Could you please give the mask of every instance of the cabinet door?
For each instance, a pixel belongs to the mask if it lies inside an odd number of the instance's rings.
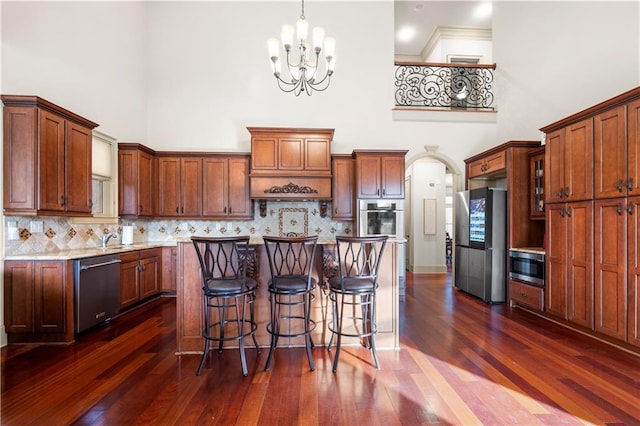
[[[139,256],[138,252],[121,254],[120,277],[120,308],[121,310],[140,300],[140,296],[138,280],[139,276]]]
[[[565,187],[569,189],[565,191],[565,201],[579,201],[593,199],[593,120],[592,118],[567,126],[565,144]]]
[[[330,140],[323,138],[308,138],[305,142],[305,170],[322,171],[330,171],[331,169]]]
[[[627,315],[626,306],[627,301],[626,270],[627,257],[626,252],[627,223],[626,198],[616,198],[618,199],[597,200],[595,206],[595,233],[596,237],[595,260],[595,330],[616,338],[624,340],[626,336]]]
[[[546,219],[547,244],[546,255],[546,287],[545,291],[546,303],[546,312],[565,319],[567,318],[567,309],[566,260],[567,256],[566,249],[566,227],[565,208],[564,204],[548,204]]]
[[[66,331],[66,320],[67,316],[66,293],[65,266],[64,262],[54,261],[38,261],[34,263],[34,287],[35,291],[34,304],[34,328],[35,332],[57,333],[62,333]]]
[[[65,120],[59,116],[44,110],[39,110],[40,118],[39,122],[40,126],[39,132],[39,171],[40,175],[39,188],[39,209],[51,211],[64,211],[65,199],[65,173],[64,169],[65,153]]]
[[[628,215],[627,222],[627,246],[628,254],[627,271],[628,301],[628,316],[627,341],[632,344],[640,347],[640,197],[630,197],[628,200],[627,211]]]
[[[627,187],[628,195],[640,195],[640,98],[627,106],[627,119],[628,125],[627,136],[628,140],[627,149]]]
[[[333,219],[346,220],[355,220],[355,214],[354,179],[354,159],[350,158],[334,158],[333,161],[332,201],[333,205]]]
[[[139,152],[135,150],[118,150],[118,178],[119,216],[137,216],[139,211],[139,201],[138,203],[139,192],[138,188],[139,176],[138,160]]]
[[[92,133],[90,129],[75,123],[67,121],[66,129],[65,162],[66,189],[65,194],[65,210],[68,212],[91,214],[92,206]]]
[[[564,192],[565,187],[564,170],[564,164],[565,128],[549,133],[546,138],[545,157],[545,191],[546,203],[554,203],[561,202],[565,199]]]
[[[568,320],[593,330],[593,303],[594,299],[593,268],[593,202],[587,201],[576,203],[566,203],[565,208],[565,216],[567,227],[567,237],[566,241],[568,254],[566,275],[568,295]]]
[[[484,174],[485,170],[485,163],[484,159],[483,159],[472,162],[468,166],[468,174],[467,178],[470,179],[481,176]]]
[[[176,292],[176,278],[177,280],[176,271],[177,249],[174,247],[164,247],[162,250],[162,271],[161,280],[162,284],[160,286],[162,291],[172,292]]]
[[[356,179],[358,188],[357,189],[357,198],[380,198],[381,196],[380,190],[381,184],[380,169],[381,171],[381,158],[377,156],[363,156],[356,159]]]
[[[250,198],[249,175],[249,158],[245,157],[239,158],[233,157],[228,159],[228,210],[229,217],[236,218],[253,218],[252,204]]]
[[[37,157],[36,134],[37,119],[36,115],[37,109],[29,107],[4,107],[4,152],[4,207],[5,211],[16,210],[36,210],[36,188],[38,184],[36,180],[35,159]]]
[[[400,199],[404,199],[405,196],[404,191],[405,186],[404,183],[405,174],[404,163],[404,157],[396,156],[390,157],[382,157],[381,161],[382,193],[382,198]]]
[[[530,217],[533,219],[544,218],[545,209],[544,208],[545,201],[544,192],[544,152],[530,156]]]
[[[505,150],[500,152],[496,153],[487,157],[485,163],[485,168],[484,172],[487,174],[492,173],[499,171],[503,171],[506,167],[506,154]]]
[[[143,299],[157,294],[160,290],[160,280],[159,282],[160,269],[161,249],[149,249],[147,250],[142,250],[140,254],[139,282],[140,288],[140,298]]]
[[[203,161],[203,216],[208,217],[223,217],[227,215],[228,206],[227,193],[228,159],[216,157],[214,158],[204,158]]]
[[[34,331],[34,270],[32,261],[6,261],[4,273],[4,322],[7,333],[30,333]]]
[[[180,158],[174,157],[164,157],[158,159],[159,186],[158,203],[158,212],[159,216],[171,217],[180,215],[181,204],[180,193]]]
[[[278,143],[279,155],[278,154],[279,161],[279,165],[278,169],[281,171],[297,171],[304,170],[304,157],[305,153],[304,146],[304,139],[298,138],[284,137],[279,139]]]
[[[252,169],[255,170],[274,171],[278,169],[278,153],[277,149],[278,145],[278,140],[274,137],[252,137],[251,144],[252,145],[251,152],[251,157]]]
[[[181,200],[180,207],[180,216],[197,217],[202,216],[202,158],[182,158],[180,166],[180,196]]]
[[[626,148],[627,144],[626,129],[626,106],[621,106],[597,115],[594,119],[594,180],[595,184],[594,195],[596,199],[621,197],[627,194],[627,165]]]
[[[150,154],[143,152],[139,152],[139,167],[137,187],[138,189],[138,208],[137,215],[143,217],[150,217],[154,216],[154,199],[153,201],[156,178],[155,177],[154,157]]]

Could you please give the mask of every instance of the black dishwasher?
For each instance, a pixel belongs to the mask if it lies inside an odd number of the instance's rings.
[[[79,333],[101,323],[109,320],[118,313],[119,305],[120,259],[119,253],[80,259],[74,261],[74,282],[75,286],[74,301],[74,317],[75,333]]]

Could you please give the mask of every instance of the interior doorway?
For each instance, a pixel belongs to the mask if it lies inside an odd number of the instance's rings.
[[[407,160],[405,174],[405,205],[406,267],[411,273],[446,273],[452,270],[453,255],[451,248],[453,240],[454,220],[454,194],[463,189],[463,173],[453,160],[437,152],[438,147],[426,146],[425,152]]]

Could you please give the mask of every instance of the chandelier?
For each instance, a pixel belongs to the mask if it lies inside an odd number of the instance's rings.
[[[304,0],[302,0],[302,9],[300,18],[297,22],[296,27],[298,58],[293,51],[294,45],[294,28],[290,25],[282,26],[281,41],[275,38],[269,38],[268,43],[269,53],[273,68],[273,73],[281,90],[288,93],[293,91],[297,97],[303,92],[310,96],[313,91],[323,91],[328,88],[335,65],[335,39],[331,37],[325,37],[325,30],[320,27],[315,27],[312,32],[312,45],[309,44],[308,36],[309,24],[305,19],[304,10]],[[280,44],[284,47],[286,54],[286,66],[288,77],[284,77],[281,73]],[[321,62],[320,55],[323,51],[325,64],[321,74],[319,67]]]

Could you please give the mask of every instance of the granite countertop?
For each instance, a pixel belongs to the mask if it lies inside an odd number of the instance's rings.
[[[43,253],[33,253],[14,255],[7,255],[4,260],[70,260],[93,257],[97,256],[121,253],[151,248],[176,246],[176,242],[170,241],[168,242],[156,242],[138,243],[130,245],[126,245],[118,244],[110,245],[105,249],[97,247],[93,248],[77,249]]]

